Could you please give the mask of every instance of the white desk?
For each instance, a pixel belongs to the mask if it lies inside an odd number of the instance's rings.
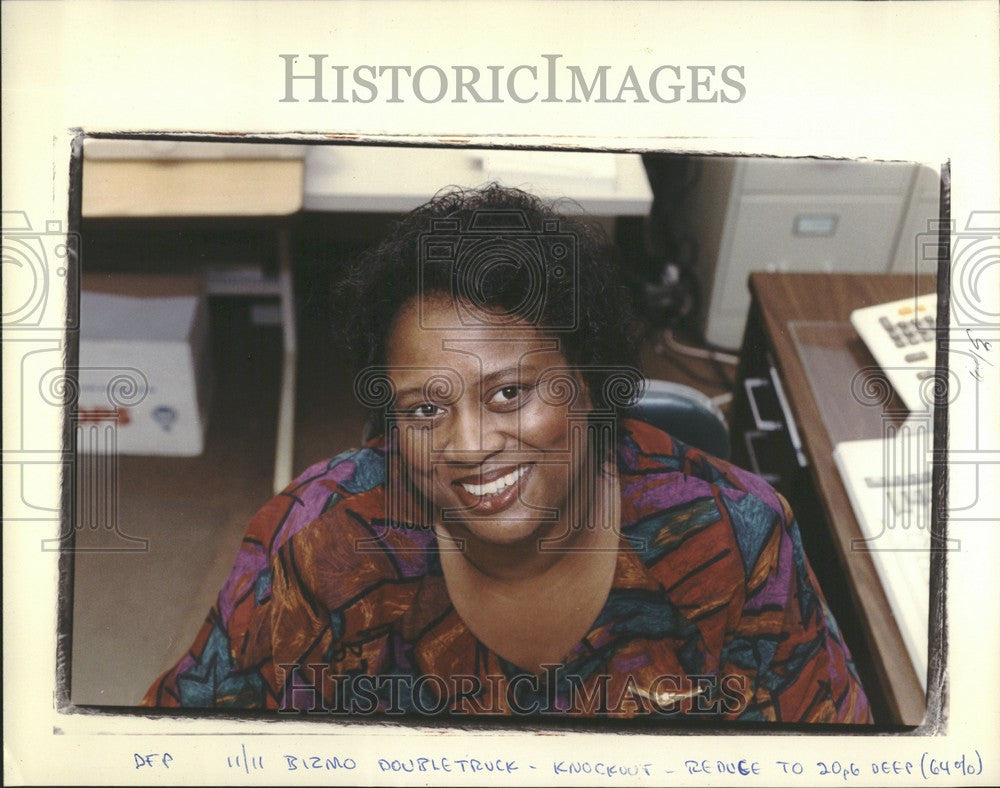
[[[644,216],[649,213],[653,195],[639,154],[587,153],[552,151],[538,152],[449,148],[416,148],[342,145],[310,147],[306,153],[303,209],[316,211],[404,213],[424,203],[442,188],[451,185],[474,187],[495,179],[508,187],[519,187],[548,199],[569,197],[588,213],[597,216]],[[561,207],[567,214],[579,210],[570,202]]]

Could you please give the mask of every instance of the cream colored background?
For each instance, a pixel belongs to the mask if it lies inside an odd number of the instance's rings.
[[[859,4],[849,3],[431,4],[129,2],[3,3],[3,208],[27,211],[35,223],[66,216],[69,145],[73,129],[354,133],[381,136],[544,142],[558,139],[591,146],[664,148],[792,155],[827,155],[953,162],[952,214],[961,229],[970,210],[998,210],[997,4],[990,2]],[[1000,635],[997,584],[998,522],[953,526],[964,550],[950,557],[949,588],[951,695],[946,734],[930,738],[727,737],[722,741],[685,737],[436,733],[337,723],[317,725],[190,721],[62,714],[53,708],[57,554],[40,550],[41,539],[57,536],[38,527],[4,527],[4,750],[6,782],[273,782],[286,776],[276,768],[282,753],[350,755],[368,766],[390,750],[393,757],[537,754],[539,764],[551,757],[657,761],[678,772],[647,779],[646,784],[685,782],[683,760],[687,757],[781,759],[859,761],[920,757],[922,751],[954,759],[978,749],[989,769],[980,782],[999,782]],[[283,65],[278,53],[329,53],[330,64],[542,64],[541,54],[562,53],[563,64],[648,70],[657,65],[746,65],[747,96],[740,104],[391,104],[283,104]],[[951,449],[971,459],[997,457],[997,378],[995,368],[978,411],[978,444],[972,401],[954,406]],[[24,347],[4,337],[4,441],[20,435],[22,405],[36,445],[59,449],[58,424],[30,422],[31,402],[20,402],[17,372]],[[363,772],[288,773],[294,781],[388,781],[371,768]],[[244,743],[273,767],[249,776],[225,765]],[[134,769],[133,752],[168,752],[175,757],[169,772]],[[4,474],[4,518],[18,517],[19,493]],[[32,491],[58,508],[58,481],[53,479]],[[550,773],[521,771],[506,782],[525,785],[552,778]],[[771,766],[753,783],[774,785],[781,777]],[[974,490],[952,490],[968,500]]]

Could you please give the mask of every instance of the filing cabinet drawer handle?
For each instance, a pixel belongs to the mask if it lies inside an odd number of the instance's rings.
[[[762,437],[768,434],[764,431],[747,431],[744,435],[744,439],[748,458],[753,472],[770,484],[775,484],[781,481],[780,475],[766,472],[762,469],[754,447],[754,440]]]
[[[748,378],[744,379],[744,387],[753,417],[756,428],[761,431],[770,432],[781,430],[784,426],[779,422],[763,418],[754,393],[757,389],[768,387],[772,384],[769,381],[762,378]]]
[[[801,440],[780,380],[775,368],[771,366],[769,370],[770,375],[786,427],[800,467],[805,468],[809,465],[803,450]]]

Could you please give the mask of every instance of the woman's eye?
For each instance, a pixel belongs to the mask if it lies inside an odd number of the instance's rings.
[[[493,404],[497,404],[501,405],[510,404],[519,399],[523,394],[526,387],[519,385],[510,385],[502,387],[495,392],[489,401]]]
[[[438,406],[428,403],[421,403],[421,404],[414,406],[408,410],[408,413],[413,416],[419,418],[432,418],[440,414],[441,410]]]

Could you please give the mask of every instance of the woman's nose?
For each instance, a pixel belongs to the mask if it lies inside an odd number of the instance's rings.
[[[487,456],[499,450],[503,444],[498,414],[492,413],[478,403],[471,403],[466,405],[455,407],[447,422],[443,442],[438,448],[448,453],[450,460],[469,462],[480,462]]]

